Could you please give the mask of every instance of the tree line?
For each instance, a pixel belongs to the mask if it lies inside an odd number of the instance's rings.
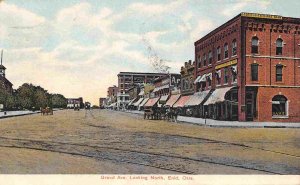
[[[32,84],[24,83],[24,84],[14,91],[12,94],[8,92],[2,87],[0,87],[0,104],[3,104],[5,110],[21,110],[25,109],[30,110],[38,110],[42,107],[43,108],[47,107],[56,108],[66,108],[67,106],[67,100],[63,95],[59,94],[52,94],[40,86],[36,86]]]

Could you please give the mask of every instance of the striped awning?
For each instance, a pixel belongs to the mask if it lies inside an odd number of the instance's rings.
[[[188,106],[192,106],[201,105],[199,104],[203,103],[204,99],[206,98],[210,91],[211,90],[207,90],[207,91],[198,92],[191,96],[190,98],[185,104],[186,108]]]
[[[225,100],[225,96],[226,92],[227,92],[234,87],[226,87],[224,88],[215,89],[204,104],[205,105],[214,104],[218,102],[223,102]]]
[[[139,106],[139,105],[143,100],[143,98],[141,98],[132,105],[134,106]]]
[[[190,96],[181,96],[179,100],[172,106],[175,107],[184,107],[185,103],[189,100]]]
[[[159,98],[159,103],[161,104],[165,104],[167,101],[169,97],[169,95],[163,95],[165,96],[161,96],[160,100]]]
[[[171,96],[167,102],[166,101],[166,106],[172,107],[180,97],[182,95],[179,94],[177,95],[171,95]]]
[[[137,98],[135,98],[131,100],[130,101],[128,104],[128,106],[132,105],[133,103]]]
[[[144,106],[147,102],[149,99],[150,98],[144,98],[144,100],[139,104],[139,108],[141,106]]]
[[[143,106],[146,107],[152,107],[153,106],[158,102],[159,98],[158,96],[157,98],[153,98],[149,99],[145,105]]]

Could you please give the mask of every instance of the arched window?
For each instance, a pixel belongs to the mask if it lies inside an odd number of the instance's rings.
[[[288,105],[287,98],[285,96],[281,95],[277,95],[272,98],[272,117],[277,117],[288,116]]]
[[[224,57],[225,59],[228,58],[228,45],[229,44],[225,43],[224,48]]]
[[[258,81],[258,64],[254,63],[252,64],[251,65],[251,80],[254,81]]]
[[[235,39],[232,41],[232,56],[238,55],[237,54],[237,43]]]
[[[276,41],[276,55],[282,55],[283,41],[281,38],[278,38]]]
[[[221,50],[220,45],[217,49],[217,61],[220,61],[221,59]]]
[[[212,64],[212,51],[210,50],[208,54],[209,64]]]
[[[199,68],[201,68],[201,57],[199,55],[197,59],[198,67]]]
[[[258,47],[259,39],[257,37],[253,37],[251,43],[251,53],[254,54],[258,54]]]
[[[283,65],[279,64],[277,64],[276,67],[276,81],[282,81],[283,71]]]

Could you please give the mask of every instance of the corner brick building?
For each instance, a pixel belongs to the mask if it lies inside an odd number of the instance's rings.
[[[300,121],[300,18],[283,17],[278,15],[272,15],[249,13],[241,13],[194,43],[195,47],[195,92],[210,91],[209,96],[203,106],[203,110],[207,116],[214,119],[247,121],[296,122]]]

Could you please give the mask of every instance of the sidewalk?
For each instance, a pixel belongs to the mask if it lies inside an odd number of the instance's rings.
[[[4,112],[0,112],[0,119],[8,118],[13,117],[22,116],[34,114],[40,113],[40,111],[31,111],[27,110],[25,111],[5,111],[6,113],[6,115],[4,115]],[[53,109],[53,111],[57,111],[60,109]]]
[[[40,113],[40,111],[35,111],[37,112],[26,110],[28,111],[6,111],[6,115],[4,115],[4,112],[0,112],[0,119],[5,118],[20,116],[28,115],[33,114]]]
[[[204,125],[214,127],[236,127],[255,128],[300,128],[300,123],[294,123],[274,122],[248,122],[228,121],[223,121],[211,119],[207,119],[199,118],[192,117],[178,116],[178,119],[176,119],[180,122],[189,123],[199,125]],[[125,111],[125,112],[134,114],[138,114],[143,115],[143,111],[139,111],[136,110],[132,111]]]

